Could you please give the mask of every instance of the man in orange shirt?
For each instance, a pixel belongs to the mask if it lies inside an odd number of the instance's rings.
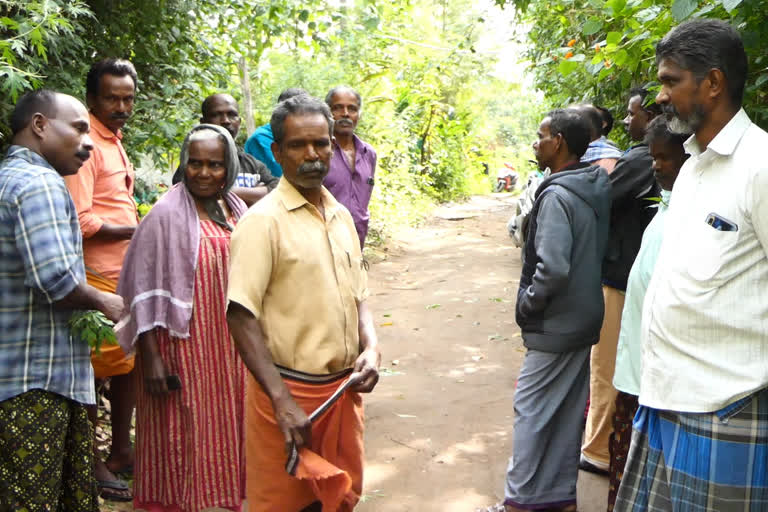
[[[65,178],[76,207],[83,237],[83,250],[88,283],[104,291],[115,292],[126,251],[138,223],[137,209],[133,198],[134,182],[134,170],[121,143],[121,129],[132,112],[137,82],[137,75],[133,65],[126,60],[105,59],[94,64],[87,75],[86,88],[94,150],[91,157],[76,174]],[[111,452],[105,463],[96,453],[94,471],[103,498],[121,501],[132,500],[130,488],[114,474],[133,471],[134,454],[130,441],[130,422],[135,403],[132,379],[133,357],[127,357],[119,346],[102,345],[100,352],[91,354],[96,379],[111,378],[109,399],[111,404],[112,436]],[[90,409],[91,420],[96,424],[97,405]]]

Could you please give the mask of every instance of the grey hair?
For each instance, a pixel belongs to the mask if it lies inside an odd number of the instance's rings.
[[[690,71],[700,82],[712,68],[721,70],[726,79],[727,91],[732,106],[741,107],[748,70],[747,56],[739,33],[729,24],[721,20],[707,19],[696,19],[679,25],[668,32],[656,46],[656,64],[660,63],[662,59],[669,59],[686,71]]]
[[[225,185],[221,192],[223,194],[229,191],[233,186],[240,171],[239,159],[236,145],[229,132],[220,126],[211,124],[199,124],[192,129],[185,138],[181,150],[179,167],[182,171],[181,181],[187,186],[186,170],[189,160],[189,147],[192,142],[213,138],[217,138],[225,144],[225,164],[227,171]],[[226,221],[226,217],[220,206],[216,196],[203,199],[199,199],[213,222],[230,231],[234,228]]]
[[[282,145],[285,134],[284,125],[287,117],[298,115],[321,115],[327,120],[329,131],[329,136],[333,137],[333,128],[334,122],[329,107],[324,103],[318,99],[307,95],[297,95],[278,104],[274,110],[271,117],[270,124],[275,142],[278,146]]]
[[[341,85],[332,88],[327,94],[325,98],[325,103],[331,108],[331,102],[334,95],[340,92],[350,92],[355,96],[358,101],[358,106],[361,111],[362,109],[362,97],[356,90],[351,87],[345,85]]]

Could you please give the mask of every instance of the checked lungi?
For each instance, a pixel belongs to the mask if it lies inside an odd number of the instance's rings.
[[[713,413],[684,413],[657,410],[641,406],[635,418],[633,435],[628,459],[614,510],[618,512],[664,511],[697,512],[768,511],[768,389],[764,389]]]

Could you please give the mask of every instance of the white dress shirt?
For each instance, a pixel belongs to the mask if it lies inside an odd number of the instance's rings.
[[[684,164],[676,181],[665,221],[664,236],[658,259],[644,303],[641,335],[643,352],[640,403],[653,408],[686,412],[713,412],[768,385],[768,155],[768,134],[752,123],[744,111],[740,110],[702,152],[693,136],[684,145],[691,157]]]

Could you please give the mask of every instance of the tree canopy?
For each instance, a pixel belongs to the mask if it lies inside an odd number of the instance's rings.
[[[560,105],[583,101],[592,101],[612,108],[615,114],[624,112],[628,90],[634,86],[656,86],[655,46],[670,29],[684,20],[702,17],[722,19],[730,23],[741,33],[749,59],[750,70],[745,97],[745,108],[758,124],[768,128],[768,92],[764,86],[768,80],[768,59],[764,50],[768,45],[768,5],[762,0],[550,0],[546,1],[498,0],[505,8],[519,10],[521,20],[529,24],[527,57],[535,84],[553,104]]]
[[[298,86],[321,98],[334,85],[346,84],[359,89],[365,101],[360,133],[378,150],[379,166],[373,207],[389,220],[411,216],[426,201],[455,199],[474,191],[487,191],[490,180],[482,172],[484,162],[492,168],[507,160],[521,165],[530,157],[529,143],[539,106],[521,85],[496,74],[498,50],[478,48],[487,44],[487,21],[502,11],[490,2],[436,0],[381,2],[361,0],[355,2],[312,0],[5,0],[0,5],[0,91],[0,146],[9,144],[8,116],[16,100],[23,91],[44,86],[84,98],[84,76],[93,61],[107,56],[131,59],[140,77],[135,112],[126,128],[124,142],[131,157],[165,172],[176,167],[181,138],[199,120],[201,99],[214,92],[230,92],[240,101],[244,133],[267,121],[278,93],[285,88]]]

